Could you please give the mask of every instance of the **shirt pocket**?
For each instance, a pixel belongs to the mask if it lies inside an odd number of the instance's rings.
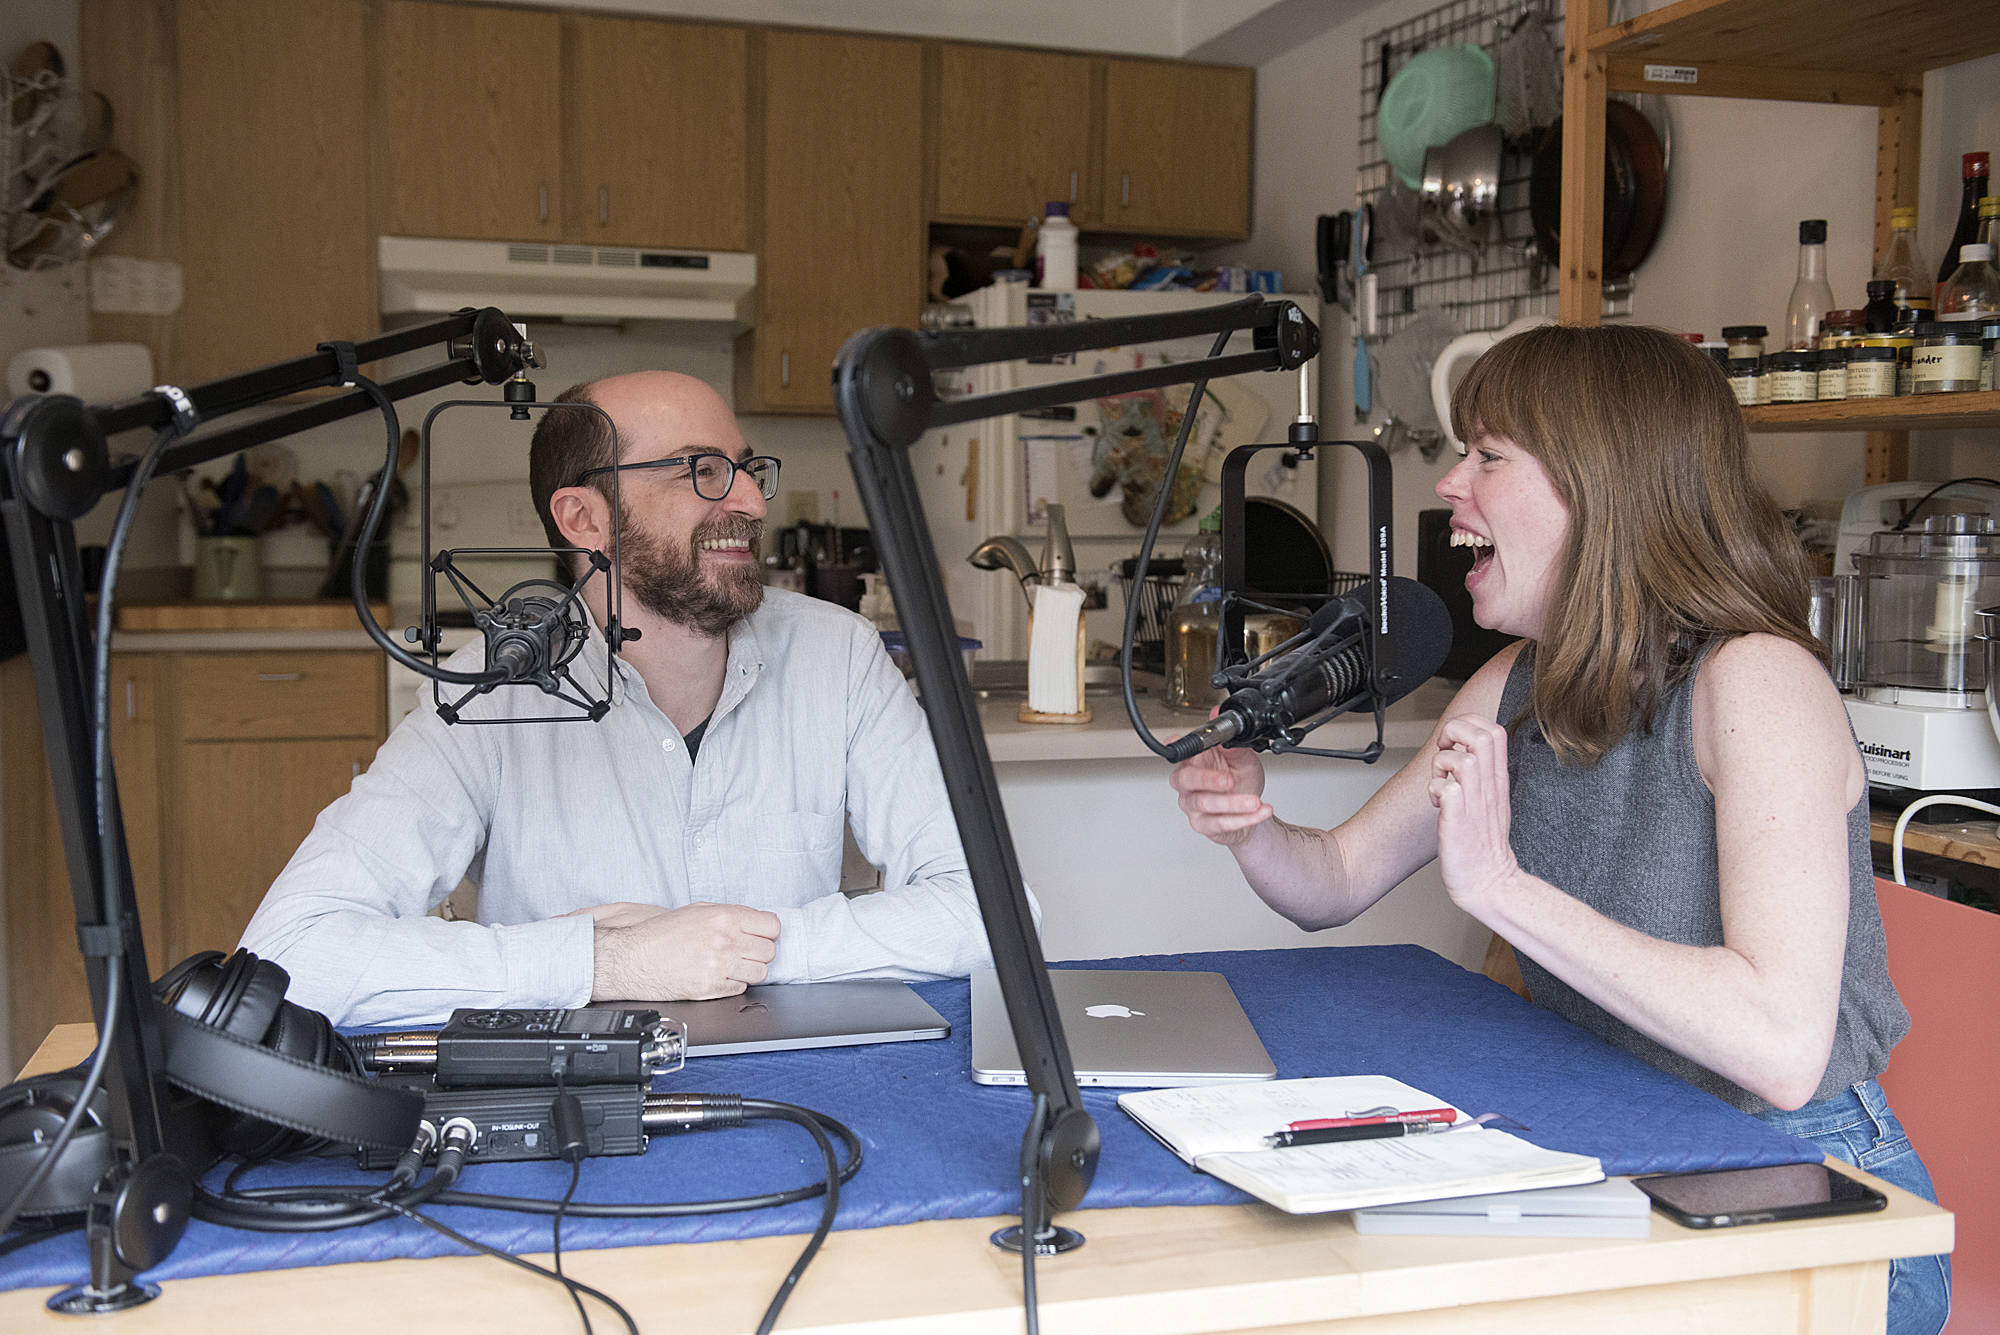
[[[696,898],[716,898],[761,909],[793,908],[838,891],[841,865],[843,815],[808,812],[729,813],[722,822],[724,836],[721,848],[722,873],[729,889],[725,895],[711,896],[697,892]]]

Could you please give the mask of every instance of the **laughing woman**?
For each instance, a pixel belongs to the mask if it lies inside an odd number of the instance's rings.
[[[1889,979],[1871,869],[1864,769],[1843,708],[1806,621],[1806,567],[1773,502],[1748,473],[1743,417],[1714,362],[1684,342],[1652,329],[1543,327],[1505,339],[1476,363],[1454,396],[1453,429],[1469,451],[1436,487],[1452,508],[1455,539],[1478,552],[1466,582],[1478,624],[1522,638],[1471,677],[1425,747],[1352,818],[1330,832],[1283,823],[1262,800],[1263,767],[1249,750],[1213,750],[1175,767],[1171,780],[1194,830],[1232,851],[1250,884],[1276,911],[1309,930],[1346,923],[1434,858],[1453,901],[1514,944],[1533,1000],[1744,1110],[1931,1200],[1931,1183],[1875,1082],[1910,1020]],[[1949,1261],[1938,1257],[1892,1261],[1888,1329],[1898,1335],[1938,1331],[1948,1309]]]

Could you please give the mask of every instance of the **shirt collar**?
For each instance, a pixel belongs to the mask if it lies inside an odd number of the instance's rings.
[[[744,698],[766,668],[766,656],[756,629],[757,612],[734,624],[727,633],[728,652],[720,697],[711,717],[720,717],[734,708]],[[605,692],[606,670],[609,657],[604,630],[589,608],[585,607],[591,630],[588,641],[571,665],[573,675],[591,696],[601,698]],[[651,702],[643,678],[621,655],[616,664],[617,680],[613,696],[613,708],[620,707],[631,695]]]

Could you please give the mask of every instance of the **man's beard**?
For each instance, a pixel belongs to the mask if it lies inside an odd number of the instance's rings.
[[[747,539],[753,559],[757,555],[762,521],[724,514],[697,525],[682,548],[626,516],[620,535],[621,583],[647,611],[705,636],[718,637],[761,605],[763,594],[759,565],[754,561],[705,573],[700,564],[699,543],[709,539],[734,538]]]

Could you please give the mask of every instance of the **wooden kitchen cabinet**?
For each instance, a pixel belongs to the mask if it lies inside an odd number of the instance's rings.
[[[305,353],[327,338],[363,338],[376,329],[377,294],[370,215],[363,0],[330,0],[312,8],[310,59],[300,58],[302,20],[294,10],[256,0],[84,0],[79,13],[83,62],[90,86],[108,95],[117,115],[119,145],[135,156],[143,183],[130,221],[111,236],[103,253],[176,261],[181,266],[182,296],[179,310],[167,315],[93,314],[93,339],[143,341],[153,350],[159,379],[191,384]]]
[[[932,217],[942,221],[1014,224],[1042,216],[1047,201],[1069,201],[1072,220],[1085,227],[1095,222],[1096,180],[1092,107],[1093,61],[1086,57],[1030,50],[946,43],[939,46],[936,115],[936,199]]]
[[[112,739],[126,834],[150,967],[156,975],[197,950],[231,950],[269,885],[297,849],[322,808],[342,794],[372,758],[385,733],[385,674],[379,653],[364,651],[113,654],[111,698]],[[0,667],[0,746],[5,758],[4,810],[7,959],[13,1053],[17,1061],[56,1023],[92,1018],[75,932],[74,912],[46,766],[29,660],[23,655]]]
[[[0,754],[4,754],[5,911],[11,1052],[17,1066],[54,1024],[93,1019],[81,954],[77,946],[74,904],[47,764],[30,660],[22,655],[0,667]],[[154,658],[145,654],[114,654],[111,661],[110,702],[112,748],[137,903],[151,964],[162,969],[163,935],[157,770],[158,744]]]
[[[1226,238],[1248,237],[1250,230],[1250,164],[1253,151],[1254,71],[1244,68],[1149,61],[1109,60],[1105,64],[1103,175],[1099,226],[1111,232]]]
[[[748,250],[749,94],[748,31],[740,27],[577,16],[563,20],[564,240],[628,246],[660,245],[734,251]]]
[[[911,40],[773,30],[762,34],[764,106],[759,183],[762,213],[757,324],[737,341],[736,406],[739,412],[829,412],[833,408],[829,371],[841,344],[857,330],[874,325],[916,326],[923,296],[925,238],[922,212],[923,142],[922,44]]]
[[[382,9],[376,61],[382,80],[382,121],[377,131],[387,197],[381,215],[390,234],[432,238],[555,241],[562,234],[561,18],[552,12],[387,0]]]
[[[319,811],[342,794],[371,759],[385,734],[385,672],[378,652],[344,651],[172,654],[162,669],[165,725],[161,757],[163,896],[169,962],[203,949],[231,950],[268,888],[310,830]]]

